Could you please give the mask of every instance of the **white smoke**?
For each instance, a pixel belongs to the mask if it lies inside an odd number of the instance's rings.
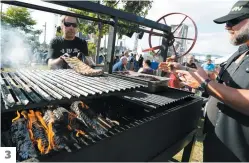
[[[25,34],[19,30],[8,26],[3,25],[3,22],[1,25],[1,67],[7,67],[18,68],[23,67],[26,65],[30,63],[30,58],[32,55],[32,47],[29,43]]]

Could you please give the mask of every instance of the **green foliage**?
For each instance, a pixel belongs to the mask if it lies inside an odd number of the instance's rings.
[[[102,0],[102,4],[108,7],[114,8],[123,11],[131,13],[144,17],[148,14],[148,10],[152,7],[152,1],[131,1],[117,0],[119,1]],[[98,22],[94,22],[86,20],[81,20],[80,22],[79,29],[82,33],[86,34],[93,33],[97,35],[99,35],[98,24]],[[92,13],[85,11],[74,9],[68,9],[71,11],[82,15],[89,16],[94,18],[98,18],[98,17],[105,20],[109,20],[110,19],[108,16],[101,14]],[[118,31],[119,37],[120,37],[131,31],[127,28],[118,27]],[[101,37],[106,34],[107,34],[109,29],[109,25],[103,24],[101,26]],[[135,24],[125,21],[119,20],[119,24],[123,24],[127,26],[132,26],[130,27],[136,28],[139,26]],[[118,8],[118,5],[123,6],[120,8]],[[94,2],[98,3],[98,0]]]
[[[5,23],[9,24],[14,27],[18,27],[22,30],[26,32],[31,32],[33,31],[33,27],[36,23],[36,21],[32,19],[30,13],[27,8],[20,7],[16,7],[13,6],[9,7],[8,7],[6,12],[1,14],[1,21],[3,21]]]
[[[88,48],[89,56],[95,55],[96,53],[96,44],[91,42],[88,42]]]
[[[31,45],[31,46],[36,47],[40,45],[37,35],[38,37],[42,32],[42,30],[34,30],[33,26],[36,25],[36,21],[33,19],[32,18],[30,13],[28,9],[27,8],[12,6],[11,6],[7,8],[6,12],[1,13],[1,21],[2,23],[21,30],[22,31],[24,31],[27,39]]]

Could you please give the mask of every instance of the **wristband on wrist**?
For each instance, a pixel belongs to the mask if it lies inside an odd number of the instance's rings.
[[[205,81],[200,84],[200,89],[204,91],[205,92],[207,92],[207,87],[210,81],[213,81],[210,79],[206,79]]]

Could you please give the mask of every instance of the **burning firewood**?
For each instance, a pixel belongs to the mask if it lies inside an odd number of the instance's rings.
[[[26,111],[22,111],[21,113],[28,121],[28,129],[32,142],[37,145],[38,148],[41,154],[44,154],[49,152],[45,149],[48,148],[49,144],[46,132],[44,128],[37,118],[34,111],[30,109],[28,114]]]
[[[72,104],[70,107],[71,110],[76,114],[78,119],[87,124],[88,127],[92,129],[98,134],[105,134],[107,130],[106,127],[105,127],[99,123],[97,116],[91,111],[87,108],[89,107],[84,104],[84,103],[80,101],[77,101],[73,103]]]
[[[79,141],[83,142],[85,145],[89,145],[82,139],[78,137],[82,136],[92,141],[92,142],[96,142],[87,134],[83,130],[82,124],[79,124],[77,119],[77,115],[71,112],[70,112],[66,109],[62,107],[58,107],[58,108],[53,110],[54,115],[57,119],[59,121],[64,121],[64,124],[67,125],[67,129],[73,133],[73,135],[76,135],[77,139],[81,139]],[[94,136],[96,136],[95,135],[91,133],[91,131],[87,132],[89,133]],[[85,127],[84,130],[87,130]]]
[[[46,110],[43,117],[41,118],[44,120],[48,127],[48,130],[54,135],[51,135],[50,140],[50,141],[54,143],[52,143],[52,148],[55,150],[62,149],[66,149],[69,153],[71,150],[66,144],[63,139],[60,135],[58,128],[61,128],[56,126],[60,126],[59,122],[63,119],[62,109],[58,109],[58,110],[55,109],[54,111],[50,110]],[[58,114],[58,113],[62,113],[60,114]]]
[[[70,67],[77,72],[83,75],[90,76],[98,76],[103,74],[103,70],[97,69],[99,70],[92,69],[92,68],[81,61],[76,57],[73,57],[71,58],[68,57],[64,59],[65,61],[69,66]]]
[[[37,157],[37,154],[34,146],[31,140],[27,126],[28,125],[26,120],[24,118],[20,118],[20,116],[19,112],[17,112],[18,116],[18,118],[13,119],[13,121],[11,127],[12,141],[15,146],[16,146],[18,155],[22,161],[23,160],[30,158],[34,158]]]

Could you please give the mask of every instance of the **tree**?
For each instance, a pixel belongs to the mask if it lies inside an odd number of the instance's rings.
[[[20,7],[16,7],[13,6],[9,7],[8,7],[6,12],[4,13],[2,13],[1,18],[2,22],[9,24],[14,27],[18,27],[22,30],[26,32],[29,32],[33,30],[33,26],[36,24],[35,20],[32,19],[30,14],[27,8]]]
[[[33,46],[38,46],[39,44],[39,40],[36,39],[39,37],[36,37],[42,33],[42,31],[40,30],[34,30],[33,26],[36,25],[36,21],[33,19],[32,18],[30,13],[28,9],[27,8],[12,6],[11,6],[7,8],[6,12],[1,13],[1,20],[3,24],[9,25],[15,28],[17,28],[25,32],[26,35],[28,40],[31,44]]]
[[[114,8],[123,11],[135,14],[139,16],[145,17],[148,13],[148,11],[152,6],[152,1],[134,1],[116,0],[118,1],[102,0],[102,4],[108,7]],[[98,47],[97,53],[99,53],[99,47],[101,40],[102,37],[107,34],[109,29],[109,25],[97,22],[85,20],[80,20],[79,30],[84,34],[87,34],[92,33],[95,35],[94,40],[94,44],[98,44],[97,49]],[[98,14],[76,9],[70,9],[68,10],[78,14],[79,14],[91,17],[98,18],[105,20],[109,20],[110,18],[111,17],[102,14]],[[117,31],[118,35],[119,33],[119,38],[122,38],[122,36],[128,33],[133,31],[128,28],[119,27]],[[126,21],[118,20],[118,23],[121,24],[134,28],[138,28],[140,26],[139,25],[132,23]],[[101,3],[101,1],[92,1],[96,3]],[[123,7],[119,8],[118,9],[118,4]],[[91,49],[89,50],[93,51],[97,50]],[[90,47],[94,48],[94,45]]]
[[[114,1],[104,0],[102,1],[103,5],[113,8],[123,11],[135,14],[139,16],[144,17],[148,14],[148,10],[152,7],[152,1],[126,1],[122,0]],[[98,24],[98,22],[94,22],[86,20],[80,20],[81,23],[79,27],[80,31],[85,34],[94,33],[95,35],[99,35]],[[96,18],[98,17],[102,19],[109,20],[109,17],[105,15],[101,14],[91,13],[86,11],[74,9],[69,9],[70,11],[83,15]],[[119,27],[118,30],[119,37],[121,37],[130,31],[129,29],[121,27]],[[102,24],[101,31],[101,37],[107,33],[110,25]],[[119,20],[119,24],[124,24],[128,26],[135,27],[139,27],[136,24],[125,21]],[[118,4],[123,7],[119,8],[118,9]],[[98,0],[94,2],[98,3]]]

